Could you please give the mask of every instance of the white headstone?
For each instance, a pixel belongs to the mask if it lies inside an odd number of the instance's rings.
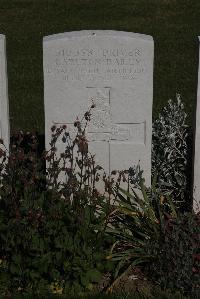
[[[198,80],[197,100],[196,113],[196,127],[195,146],[194,166],[194,177],[193,196],[193,207],[195,211],[196,212],[200,212],[200,47],[199,49],[199,61]],[[199,38],[199,43],[200,41],[200,36]]]
[[[154,46],[152,37],[145,35],[116,31],[80,31],[60,34],[45,37],[43,42],[45,121],[46,146],[48,149],[51,134],[50,129],[53,124],[65,124],[72,127],[78,115],[80,119],[94,101],[96,105],[92,112],[92,119],[87,132],[87,136],[89,140],[89,148],[91,152],[96,154],[96,160],[108,173],[112,170],[124,170],[140,162],[148,186],[151,180],[151,146],[152,122],[153,76],[153,62]]]
[[[9,145],[10,133],[9,127],[8,100],[7,79],[7,73],[6,52],[6,47],[5,36],[0,34],[0,138],[2,138],[7,149],[9,149]]]

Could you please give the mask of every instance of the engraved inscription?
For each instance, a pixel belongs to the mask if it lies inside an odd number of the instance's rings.
[[[135,123],[127,124],[125,123],[121,124],[116,124],[111,127],[111,132],[107,132],[103,133],[104,132],[97,133],[99,132],[93,132],[89,131],[87,137],[88,135],[88,141],[116,141],[120,141],[138,144],[145,144],[145,122],[141,122],[143,123]]]
[[[112,115],[110,105],[110,87],[99,88],[93,87],[87,87],[88,91],[89,107],[93,101],[94,105],[95,103],[95,107],[92,112],[90,125],[88,131],[88,137],[89,141],[111,141],[109,140],[116,141],[125,141],[144,144],[145,142],[145,122],[139,123],[114,123],[112,119]]]
[[[46,73],[49,74],[59,75],[63,80],[70,81],[90,81],[101,80],[108,81],[112,79],[129,80],[133,80],[145,72],[145,66],[143,62],[143,54],[142,49],[138,48],[127,48],[122,48],[80,48],[76,49],[72,48],[64,48],[60,50],[55,53],[54,63],[51,65],[46,65],[45,68]]]
[[[95,104],[95,108],[92,111],[90,125],[89,130],[95,132],[100,132],[109,133],[111,132],[112,120],[110,108],[110,87],[101,88],[91,87],[87,87],[88,95],[88,107],[89,105],[90,107],[93,102]]]
[[[145,122],[137,123],[114,123],[112,119],[112,115],[110,105],[110,87],[99,88],[95,87],[87,87],[88,93],[88,106],[91,106],[91,102],[95,104],[95,108],[92,110],[91,119],[87,131],[87,137],[89,142],[104,141],[109,142],[118,141],[129,142],[137,144],[145,144]],[[67,124],[70,129],[71,126],[70,132],[74,137],[75,131],[73,125]],[[58,125],[62,123],[55,122]]]
[[[89,142],[109,142],[118,141],[127,142],[135,144],[145,144],[145,122],[141,122],[143,123],[123,123],[115,124],[111,127],[109,131],[105,131],[105,132],[96,130],[95,132],[89,129],[87,132],[87,138]],[[54,122],[52,123],[58,126],[65,125],[67,125],[68,130],[72,139],[74,138],[77,132],[75,128],[74,127],[73,123],[66,123]]]

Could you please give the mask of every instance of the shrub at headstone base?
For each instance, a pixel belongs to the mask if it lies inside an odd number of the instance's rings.
[[[184,205],[190,205],[190,202],[186,202],[186,197],[189,198],[189,193],[187,192],[189,177],[187,173],[189,162],[191,159],[189,156],[189,148],[187,143],[188,137],[188,127],[186,124],[186,115],[183,104],[179,95],[178,94],[176,103],[169,99],[167,106],[163,108],[163,110],[153,124],[152,145],[152,175],[157,175],[157,184],[163,194],[171,194],[173,200],[177,207]]]
[[[57,187],[56,182],[56,176],[59,172],[59,164],[55,157],[55,149],[44,155],[50,165],[48,179],[45,186],[45,175],[36,153],[37,142],[34,136],[28,135],[29,143],[26,152],[22,147],[24,136],[21,132],[15,135],[11,153],[2,165],[0,195],[0,293],[6,295],[21,293],[36,293],[40,294],[44,292],[75,294],[91,290],[94,284],[98,282],[102,274],[111,269],[113,264],[104,259],[111,244],[111,240],[105,233],[106,223],[106,216],[109,211],[109,207],[106,203],[104,197],[95,190],[95,185],[88,186],[87,181],[94,183],[91,179],[99,176],[93,163],[93,172],[86,176],[85,170],[89,170],[87,151],[83,153],[81,149],[83,138],[79,130],[79,135],[74,143],[81,152],[82,159],[78,162],[84,170],[80,178],[72,167],[66,178],[66,185]],[[66,156],[73,149],[66,146]],[[62,127],[53,133],[59,133]],[[71,155],[67,158],[72,159]]]
[[[179,290],[187,294],[193,291],[200,291],[200,215],[190,214],[179,215],[177,219],[169,219],[165,223],[165,228],[159,239],[156,243],[155,240],[149,240],[146,248],[146,252],[149,256],[154,254],[155,258],[149,266],[148,271],[153,280],[164,289],[168,288],[174,290]]]
[[[151,189],[145,188],[142,173],[139,168],[130,169],[130,181],[129,192],[122,189],[117,190],[118,196],[117,204],[112,215],[112,229],[108,228],[108,232],[115,236],[117,241],[112,247],[110,255],[110,259],[117,261],[118,265],[115,272],[116,278],[109,289],[111,290],[130,268],[139,265],[149,270],[146,272],[152,281],[163,289],[179,290],[183,293],[189,293],[200,290],[200,215],[177,213],[169,197],[162,194],[159,189],[156,189],[154,183]]]

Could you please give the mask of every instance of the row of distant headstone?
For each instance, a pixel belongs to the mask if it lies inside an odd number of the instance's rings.
[[[43,49],[44,89],[45,121],[45,136],[46,148],[48,148],[51,136],[50,129],[53,125],[66,124],[71,134],[75,133],[73,124],[77,117],[81,119],[90,106],[94,103],[95,107],[92,112],[91,120],[87,129],[87,135],[90,151],[96,154],[96,161],[103,166],[108,173],[115,169],[127,169],[140,161],[140,165],[143,170],[147,185],[150,185],[151,177],[151,146],[152,124],[153,78],[153,68],[154,46],[152,37],[135,33],[105,30],[107,31],[87,31],[71,32],[44,37]],[[9,146],[9,127],[5,43],[5,37],[0,35],[0,121],[1,135],[7,147]],[[194,197],[200,204],[200,103],[197,103],[197,112],[196,149],[194,171]],[[62,151],[63,144],[59,141],[58,150]],[[195,203],[193,207],[197,210]],[[198,96],[200,101],[200,93]]]

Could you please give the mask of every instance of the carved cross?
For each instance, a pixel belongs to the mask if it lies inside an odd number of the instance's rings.
[[[124,122],[116,123],[113,121],[111,105],[111,88],[109,87],[97,88],[99,87],[87,87],[88,93],[88,106],[89,108],[93,102],[96,108],[92,109],[91,118],[86,134],[89,142],[90,151],[96,154],[96,162],[103,166],[110,173],[110,159],[112,154],[111,151],[111,144],[117,145],[123,143],[125,147],[127,143],[128,144],[140,144],[145,145],[145,122],[137,123],[128,123]],[[72,134],[77,132],[72,124],[67,122],[63,123],[53,122],[57,125],[65,124],[69,127]]]
[[[111,107],[111,100],[110,96],[111,92],[111,88],[109,87],[100,88],[94,87],[87,87],[88,91],[88,98],[90,102],[89,105],[94,101],[95,107],[92,111],[91,120],[88,131],[88,136],[91,141],[127,141],[139,143],[144,143],[144,134],[145,124],[144,122],[140,123],[128,123],[124,122],[118,123],[114,123],[112,118]]]

